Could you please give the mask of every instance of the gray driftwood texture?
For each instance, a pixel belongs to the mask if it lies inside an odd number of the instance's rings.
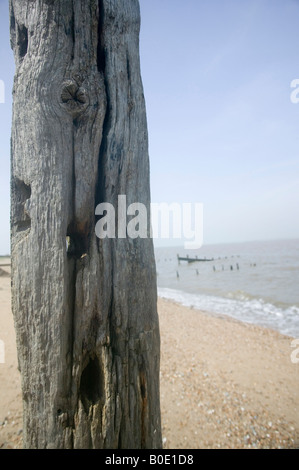
[[[10,19],[11,41],[16,63],[13,97],[11,212],[12,299],[24,404],[24,447],[29,448],[161,448],[161,434],[159,394],[160,339],[156,302],[156,273],[151,239],[98,239],[95,234],[95,208],[99,202],[111,202],[116,209],[118,195],[126,194],[128,203],[141,202],[150,207],[147,125],[139,60],[139,39],[140,17],[138,0],[10,0]]]

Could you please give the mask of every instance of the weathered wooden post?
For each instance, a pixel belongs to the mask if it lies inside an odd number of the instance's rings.
[[[117,209],[118,195],[126,195],[128,204],[141,201],[149,209],[150,200],[147,126],[139,60],[139,39],[140,17],[138,0],[10,0],[10,19],[11,41],[16,63],[13,97],[11,204],[12,299],[24,404],[24,447],[29,448],[161,448],[161,434],[159,394],[159,372],[160,344],[158,319],[156,307],[156,279],[152,240],[137,238],[97,238],[95,232],[95,207],[102,202],[110,202]]]

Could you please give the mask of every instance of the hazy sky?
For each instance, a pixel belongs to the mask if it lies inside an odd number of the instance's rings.
[[[152,202],[199,202],[204,204],[204,244],[278,238],[299,238],[299,105],[291,102],[291,81],[299,77],[298,43],[299,0],[140,0],[142,19],[140,50],[143,82],[147,107],[150,149]],[[0,105],[0,214],[1,220],[0,255],[9,251],[9,196],[11,97],[14,64],[9,42],[8,19],[8,0],[0,0],[0,78],[5,84],[5,103]]]

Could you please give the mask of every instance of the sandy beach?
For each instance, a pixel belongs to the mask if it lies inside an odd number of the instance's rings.
[[[158,307],[160,320],[161,342],[161,399],[163,443],[165,449],[242,448],[299,448],[299,364],[291,363],[291,338],[274,331],[236,321],[226,317],[190,309],[169,301],[159,299]],[[22,403],[12,313],[11,315],[9,267],[0,270],[0,338],[5,344],[5,363],[0,363],[0,448],[22,448]]]

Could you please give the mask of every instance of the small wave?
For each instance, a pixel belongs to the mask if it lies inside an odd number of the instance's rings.
[[[158,293],[159,297],[165,298],[179,303],[185,306],[207,311],[218,314],[224,314],[244,322],[257,324],[266,327],[277,330],[283,334],[295,337],[299,337],[299,309],[296,305],[284,309],[266,302],[262,299],[250,298],[240,293],[239,298],[226,298],[213,296],[193,294],[178,290],[167,288],[158,288]]]

